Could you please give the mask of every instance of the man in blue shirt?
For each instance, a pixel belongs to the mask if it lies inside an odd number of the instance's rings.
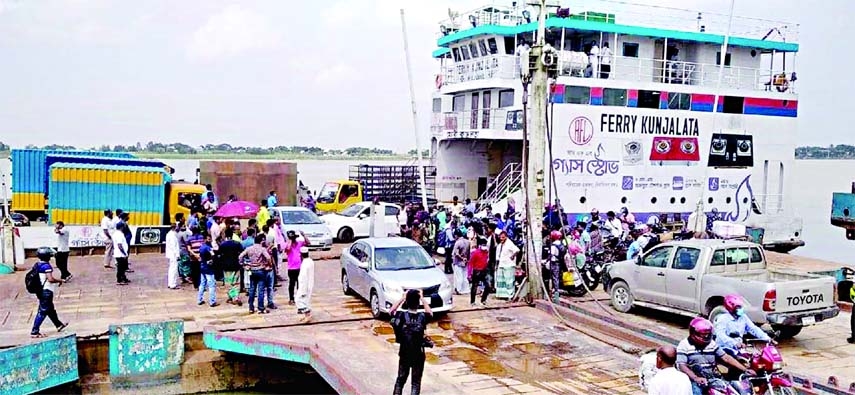
[[[271,190],[267,199],[267,207],[270,208],[276,207],[278,203],[278,199],[275,191]]]
[[[198,290],[197,304],[200,305],[204,304],[204,294],[207,288],[209,299],[209,303],[211,307],[215,307],[219,305],[216,301],[216,284],[213,257],[214,258],[211,235],[206,235],[204,244],[201,245],[199,250],[200,262],[200,284]]]
[[[626,257],[627,260],[632,260],[636,258],[642,251],[643,247],[640,240],[636,238],[629,246],[627,250]],[[631,237],[633,236],[628,236]]]
[[[734,294],[725,296],[724,305],[729,314],[721,314],[715,319],[714,328],[715,342],[727,352],[732,355],[736,355],[738,350],[742,345],[744,336],[748,334],[759,340],[771,342],[771,338],[761,329],[755,324],[750,319],[745,313],[743,308],[744,302],[741,296]]]
[[[69,323],[64,323],[59,320],[53,301],[54,295],[58,285],[64,283],[64,280],[58,279],[53,276],[53,269],[49,261],[53,255],[53,249],[46,247],[40,247],[37,251],[37,256],[40,261],[36,263],[39,280],[42,286],[41,292],[36,294],[39,302],[38,309],[31,332],[31,337],[36,338],[41,338],[46,336],[40,332],[40,328],[45,318],[49,318],[56,327],[59,333],[66,328]]]

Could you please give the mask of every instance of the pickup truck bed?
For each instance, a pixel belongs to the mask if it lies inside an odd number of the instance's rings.
[[[726,273],[712,274],[708,274],[708,276],[719,276],[737,279],[747,281],[770,283],[785,282],[812,279],[816,276],[805,274],[774,270],[763,270],[761,271]]]

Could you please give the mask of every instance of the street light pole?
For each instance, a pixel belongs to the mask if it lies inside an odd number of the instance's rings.
[[[545,0],[539,0],[540,6],[538,21],[537,40],[530,52],[530,59],[522,59],[528,62],[520,67],[529,67],[533,62],[534,66],[531,77],[531,126],[528,136],[528,145],[526,191],[528,197],[526,218],[529,224],[531,243],[527,243],[527,251],[526,256],[530,296],[534,299],[540,299],[544,297],[541,285],[541,254],[543,242],[542,233],[542,214],[544,210],[545,180],[544,174],[546,135],[546,114],[548,95],[548,79],[547,66],[543,63],[544,58],[546,14],[546,7]]]

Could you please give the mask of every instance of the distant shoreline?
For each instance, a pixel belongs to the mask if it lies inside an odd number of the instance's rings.
[[[358,156],[336,155],[313,155],[291,154],[262,154],[258,155],[234,153],[202,153],[190,154],[168,153],[135,152],[134,155],[139,158],[148,159],[163,159],[212,160],[220,159],[225,160],[317,160],[344,161],[364,160],[381,161],[406,161],[414,158],[407,155],[373,155]],[[10,151],[0,151],[0,158],[5,159],[10,156]]]

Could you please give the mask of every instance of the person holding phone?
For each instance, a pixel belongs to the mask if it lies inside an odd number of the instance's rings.
[[[400,344],[398,372],[393,392],[394,395],[401,395],[405,384],[410,373],[412,370],[411,394],[416,395],[420,393],[422,375],[424,371],[425,357],[425,334],[428,318],[432,316],[429,302],[423,298],[422,290],[411,289],[406,291],[402,299],[395,304],[390,311],[395,320],[401,336],[398,339]],[[424,312],[418,312],[419,304],[423,305]],[[404,310],[399,310],[403,306]]]

